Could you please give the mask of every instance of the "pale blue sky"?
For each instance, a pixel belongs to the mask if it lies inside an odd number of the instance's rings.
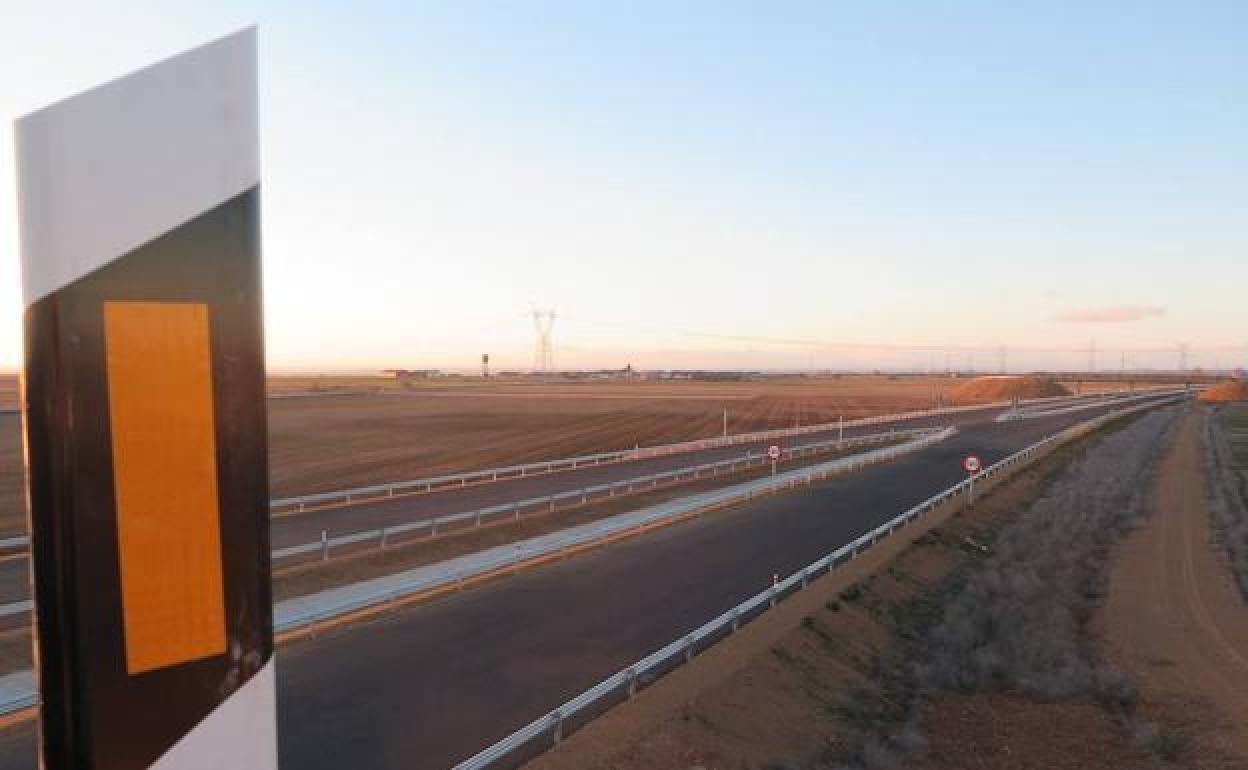
[[[1248,3],[996,3],[992,2],[805,3],[359,2],[317,9],[298,3],[124,3],[7,7],[0,96],[6,146],[13,117],[248,23],[259,22],[267,319],[273,367],[470,366],[487,349],[501,366],[527,366],[531,358],[530,302],[557,307],[556,359],[565,365],[833,366],[945,364],[943,354],[847,351],[691,336],[682,330],[757,337],[982,347],[1078,348],[1096,338],[1102,366],[1118,366],[1120,348],[1248,346]],[[20,338],[11,149],[0,160],[0,367],[18,361]],[[1018,354],[1010,356],[1016,366],[1083,365],[1087,355]],[[1204,354],[1196,363],[1241,363],[1248,352]],[[1133,365],[1172,365],[1174,357],[1140,355]]]

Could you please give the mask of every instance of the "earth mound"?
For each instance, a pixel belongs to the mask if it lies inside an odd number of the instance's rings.
[[[1069,390],[1052,379],[1033,376],[989,376],[973,379],[954,388],[948,394],[954,402],[970,403],[1004,401],[1016,398],[1023,399],[1071,395]]]
[[[1199,397],[1200,401],[1208,403],[1224,403],[1242,401],[1248,401],[1248,383],[1243,380],[1237,380],[1217,385],[1203,392]]]

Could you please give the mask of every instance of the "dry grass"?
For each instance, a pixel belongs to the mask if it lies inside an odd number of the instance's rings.
[[[1215,536],[1226,552],[1229,564],[1244,597],[1248,600],[1248,406],[1222,407],[1206,422],[1205,441],[1205,469],[1211,514]]]

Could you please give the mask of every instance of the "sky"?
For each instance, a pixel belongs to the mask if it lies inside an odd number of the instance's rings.
[[[560,2],[213,2],[3,3],[6,33],[0,54],[0,369],[19,366],[22,326],[11,121],[23,114],[249,24],[259,26],[263,224],[267,347],[270,369],[325,371],[390,367],[470,369],[488,351],[496,368],[529,368],[533,360],[532,307],[555,308],[555,365],[708,368],[996,368],[998,346],[1007,346],[1009,368],[1086,367],[1094,343],[1100,368],[1174,366],[1178,342],[1190,343],[1194,366],[1248,364],[1248,4],[1240,2]]]

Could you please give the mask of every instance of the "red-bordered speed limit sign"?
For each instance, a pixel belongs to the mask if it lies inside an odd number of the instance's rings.
[[[778,460],[781,455],[781,448],[777,445],[770,445],[767,450],[767,455],[770,459],[774,460]]]
[[[963,469],[969,474],[973,474],[977,473],[981,470],[982,466],[980,458],[975,455],[968,455],[963,461]]]

